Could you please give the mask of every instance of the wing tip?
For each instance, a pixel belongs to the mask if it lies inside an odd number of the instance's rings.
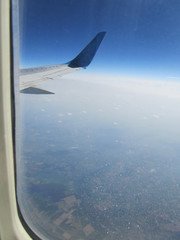
[[[75,58],[68,63],[68,66],[72,68],[82,67],[83,68],[87,67],[91,62],[95,55],[106,33],[106,31],[103,31],[96,34],[96,35],[88,44]]]

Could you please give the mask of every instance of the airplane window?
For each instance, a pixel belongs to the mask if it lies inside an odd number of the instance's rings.
[[[180,4],[178,0],[148,1],[134,0],[85,0],[38,0],[18,0],[19,10],[19,76],[15,78],[16,104],[16,157],[17,179],[17,199],[21,217],[30,234],[41,239],[82,240],[131,240],[175,240],[180,239],[180,109]]]

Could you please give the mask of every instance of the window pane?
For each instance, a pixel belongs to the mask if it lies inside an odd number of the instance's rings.
[[[180,163],[180,125],[180,30],[180,1],[104,0],[105,1],[91,0],[84,1],[50,0],[19,0],[20,71],[18,93],[16,97],[17,181],[17,189],[18,201],[23,218],[34,232],[43,239],[84,240],[98,239],[107,240],[161,240],[176,240],[180,238]],[[83,69],[89,62],[97,47],[97,51],[88,69]],[[84,52],[78,55],[82,50],[95,36],[95,38]],[[72,72],[77,68],[82,71]],[[63,66],[58,65],[65,62]]]

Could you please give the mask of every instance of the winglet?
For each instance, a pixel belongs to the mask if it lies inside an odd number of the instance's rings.
[[[82,67],[84,68],[90,64],[92,60],[95,55],[97,50],[103,39],[106,33],[107,32],[99,32],[94,38],[75,58],[68,63],[68,66],[72,68]]]

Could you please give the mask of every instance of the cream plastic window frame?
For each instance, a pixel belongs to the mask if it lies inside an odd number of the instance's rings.
[[[19,218],[18,213],[16,201],[15,184],[15,177],[13,149],[12,117],[11,107],[12,103],[11,94],[11,59],[10,38],[11,34],[10,19],[10,0],[0,0],[0,239],[3,240],[30,240],[30,237],[23,227]]]

